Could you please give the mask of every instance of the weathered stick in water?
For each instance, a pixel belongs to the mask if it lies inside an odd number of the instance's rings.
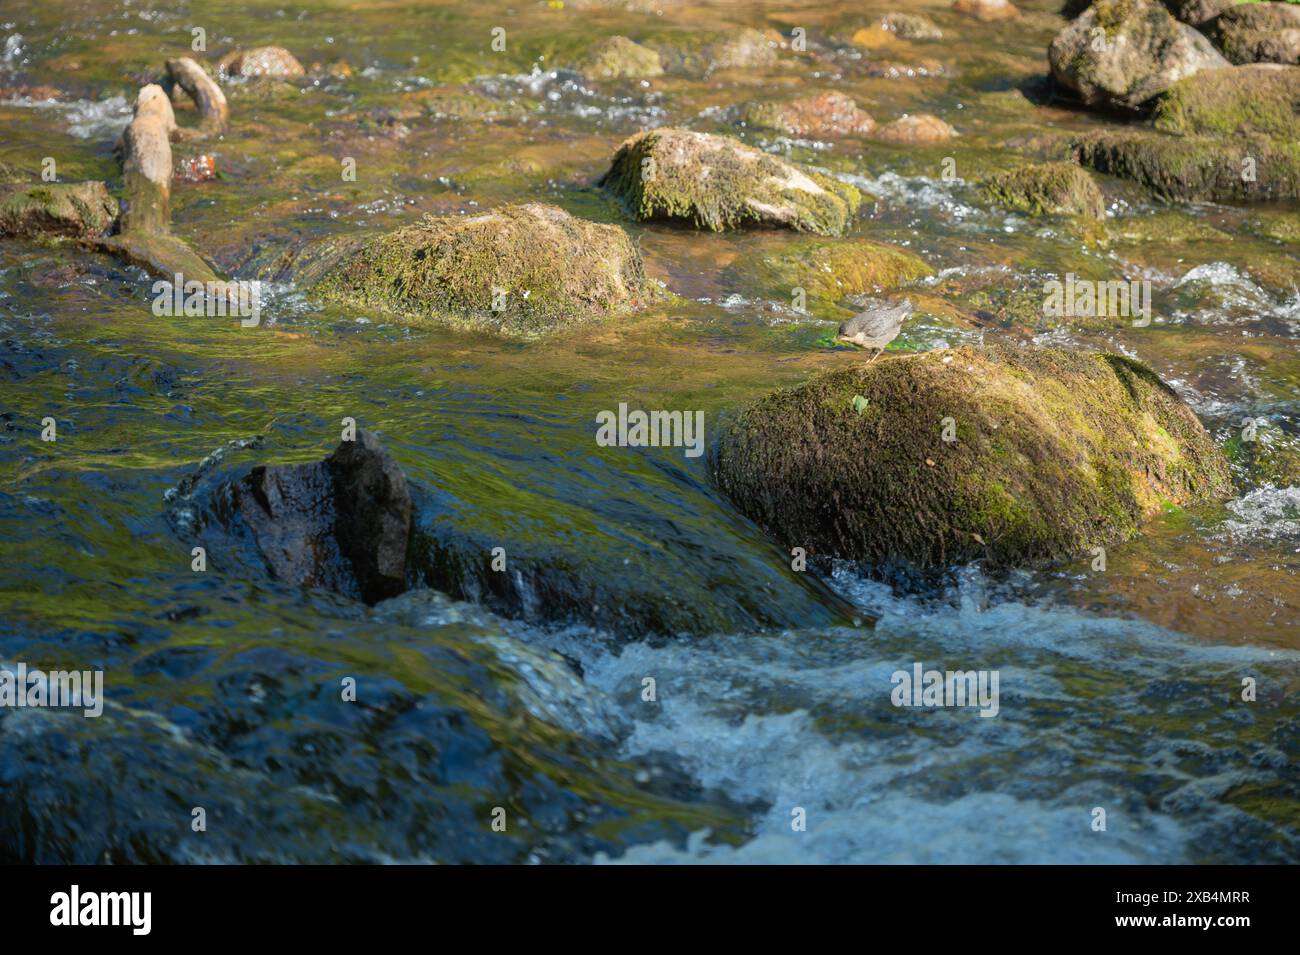
[[[186,56],[166,61],[166,69],[170,81],[179,86],[191,97],[200,113],[202,129],[209,132],[219,131],[226,123],[229,111],[227,101],[221,89],[196,61]]]
[[[177,127],[170,101],[160,85],[150,84],[143,87],[138,94],[133,119],[123,135],[122,143],[126,201],[121,226],[122,233],[142,232],[165,233],[170,229],[170,190],[172,174],[171,139]]]

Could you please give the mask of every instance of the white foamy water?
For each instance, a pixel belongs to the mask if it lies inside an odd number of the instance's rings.
[[[1244,743],[1222,701],[1244,674],[1277,664],[1296,672],[1300,654],[1249,647],[1205,646],[1151,624],[997,597],[974,570],[945,598],[927,601],[892,594],[888,588],[839,569],[834,582],[865,612],[880,616],[873,629],[721,636],[656,646],[636,642],[617,651],[595,649],[589,633],[560,634],[549,641],[583,662],[586,683],[618,705],[629,727],[620,745],[626,758],[668,762],[685,771],[707,792],[753,809],[753,838],[737,847],[711,842],[706,832],[695,833],[684,848],[663,842],[634,848],[620,862],[823,863],[1120,863],[1196,861],[1228,847],[1239,826],[1262,826],[1222,799],[1223,794],[1287,760],[1274,746]],[[991,669],[1000,672],[1000,713],[984,719],[977,708],[898,708],[890,700],[892,674],[917,662],[934,669]],[[1107,831],[1092,831],[1095,808],[1106,809]],[[656,701],[642,699],[647,677],[655,681]],[[798,811],[808,820],[805,832],[791,829]],[[1200,772],[1187,771],[1188,754],[1195,754]],[[1161,720],[1161,734],[1145,729]]]

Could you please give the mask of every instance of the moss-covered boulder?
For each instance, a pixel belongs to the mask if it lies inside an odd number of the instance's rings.
[[[89,181],[73,183],[9,184],[0,186],[0,236],[30,238],[52,236],[91,238],[103,235],[110,229],[118,215],[118,205],[101,181]]]
[[[957,135],[956,129],[938,117],[927,113],[904,115],[876,129],[874,133],[875,138],[886,142],[903,145],[928,145],[948,141]]]
[[[1099,0],[1061,30],[1049,46],[1049,60],[1053,77],[1061,85],[1077,94],[1085,105],[1135,111],[1176,82],[1203,69],[1228,65],[1205,36],[1175,18],[1161,5],[1150,0]]]
[[[1226,9],[1207,28],[1209,34],[1230,61],[1237,64],[1258,63],[1300,64],[1300,5],[1278,2],[1244,4]]]
[[[637,249],[622,228],[577,219],[557,207],[539,203],[505,206],[475,215],[428,217],[413,225],[365,239],[327,240],[324,248],[301,257],[321,277],[311,289],[317,297],[412,318],[494,330],[508,334],[534,334],[631,309],[651,295]]]
[[[931,351],[827,373],[797,387],[767,395],[740,411],[724,430],[713,461],[718,484],[735,504],[784,546],[805,548],[810,556],[859,560],[879,568],[938,569],[979,558],[1000,567],[1075,557],[1134,536],[1143,520],[1164,508],[1220,500],[1232,493],[1227,461],[1191,410],[1147,366],[1117,355],[1070,353],[1054,349],[1000,346]]]
[[[678,129],[665,128],[637,134],[621,144],[600,184],[620,199],[637,219],[681,219],[717,232],[749,224],[779,226],[825,235],[842,235],[862,198],[853,186],[726,137]]]
[[[793,238],[778,249],[752,248],[733,263],[732,269],[743,282],[759,286],[766,293],[783,300],[792,299],[796,289],[803,289],[809,306],[835,306],[848,297],[889,290],[933,274],[933,268],[912,252],[889,244],[862,239],[827,239]]]
[[[655,50],[639,44],[624,36],[615,35],[603,39],[594,44],[574,66],[586,77],[601,79],[642,79],[660,76],[664,72],[660,54]]]
[[[1154,128],[1181,135],[1230,138],[1246,134],[1260,134],[1300,142],[1300,67],[1260,64],[1203,71],[1174,85],[1158,99],[1153,116]]]
[[[1240,202],[1300,198],[1300,143],[1261,136],[1242,136],[1228,139],[1178,136],[1149,129],[1103,131],[1083,136],[1074,141],[1074,155],[1079,162],[1098,171],[1141,183],[1161,198],[1172,201],[1195,201]]]
[[[1194,26],[1199,26],[1211,20],[1227,9],[1231,8],[1237,0],[1162,0],[1165,7],[1181,22]],[[1089,4],[1090,0],[1076,0],[1078,8],[1071,16],[1081,13]]]
[[[872,117],[858,106],[852,98],[836,91],[779,102],[766,101],[746,104],[741,110],[741,119],[746,125],[774,129],[792,136],[827,138],[864,135],[872,131],[876,125]]]
[[[984,189],[993,200],[1008,208],[1034,215],[1048,214],[1075,215],[1098,219],[1105,217],[1105,199],[1096,183],[1088,172],[1075,164],[1067,162],[1051,162],[1025,166],[994,175],[983,183]]]

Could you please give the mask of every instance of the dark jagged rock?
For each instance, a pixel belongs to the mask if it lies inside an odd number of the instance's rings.
[[[362,431],[353,442],[344,441],[326,461],[310,464],[257,466],[241,480],[228,484],[228,520],[238,520],[250,533],[274,577],[289,583],[324,588],[371,603],[399,594],[405,589],[406,561],[413,509],[402,470],[372,434]]]

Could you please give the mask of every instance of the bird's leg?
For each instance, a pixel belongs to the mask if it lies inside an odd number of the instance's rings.
[[[880,357],[884,349],[877,349],[876,353],[869,359],[868,364],[872,363]]]

